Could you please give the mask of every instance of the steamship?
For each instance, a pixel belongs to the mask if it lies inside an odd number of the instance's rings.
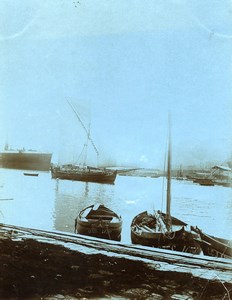
[[[0,153],[0,167],[2,168],[15,169],[28,170],[49,171],[51,163],[52,153],[40,152],[39,152],[35,150],[25,150],[24,148],[19,150],[10,149],[8,145],[9,144],[6,144],[3,151],[1,152]]]

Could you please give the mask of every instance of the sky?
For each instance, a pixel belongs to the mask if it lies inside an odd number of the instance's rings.
[[[196,0],[159,0],[153,1],[123,0],[52,0],[42,1],[20,0],[0,0],[0,148],[4,147],[5,143],[16,149],[22,148],[53,152],[53,162],[76,162],[87,140],[83,129],[68,101],[73,105],[90,134],[99,153],[98,164],[162,168],[166,149],[168,126],[168,113],[172,116],[172,160],[174,165],[203,165],[210,161],[217,161],[222,164],[231,158],[232,152],[232,7],[232,1]],[[93,147],[88,143],[88,157],[92,164],[96,158]]]

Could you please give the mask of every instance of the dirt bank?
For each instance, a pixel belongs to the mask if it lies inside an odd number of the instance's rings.
[[[221,283],[197,279],[190,276],[177,273],[175,276],[149,268],[145,263],[138,261],[133,261],[122,258],[108,257],[102,254],[88,255],[74,251],[68,250],[64,247],[38,242],[33,240],[15,241],[8,239],[0,240],[0,253],[1,257],[0,272],[0,299],[77,299],[85,298],[90,299],[100,299],[114,297],[118,299],[229,299],[228,290],[232,288],[231,286],[225,286]]]

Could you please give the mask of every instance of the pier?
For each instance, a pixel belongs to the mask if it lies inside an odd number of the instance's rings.
[[[47,231],[4,224],[0,224],[0,231],[1,253],[6,260],[4,264],[19,271],[21,265],[22,278],[26,274],[30,284],[28,294],[35,292],[40,294],[45,289],[47,294],[54,294],[57,289],[57,294],[83,296],[101,296],[105,295],[125,297],[121,299],[129,299],[134,295],[143,299],[148,299],[148,295],[153,295],[154,299],[174,296],[170,299],[192,299],[196,296],[203,295],[202,299],[207,295],[211,295],[216,299],[230,299],[230,291],[232,287],[232,264],[230,259],[216,258],[154,248],[124,244],[118,242],[98,239],[69,233],[54,231]],[[25,283],[21,287],[24,291],[20,290],[20,285],[19,281],[23,279],[19,277],[12,280],[19,291],[15,294],[25,292]],[[47,277],[52,268],[51,278]],[[36,265],[43,259],[41,266]],[[6,291],[1,288],[2,295]],[[30,270],[26,270],[29,264]],[[42,283],[46,278],[46,284]],[[7,263],[7,254],[9,258]]]

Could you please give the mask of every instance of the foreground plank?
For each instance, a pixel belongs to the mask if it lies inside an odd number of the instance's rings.
[[[4,253],[4,244],[11,243],[30,250],[25,258],[23,250],[17,254],[18,260],[15,260],[16,268],[18,263],[24,259],[28,259],[28,263],[34,260],[38,261],[43,257],[48,263],[41,265],[44,269],[51,268],[56,275],[63,272],[63,267],[57,264],[57,268],[51,261],[51,254],[55,261],[62,248],[62,259],[66,268],[70,268],[69,273],[83,278],[87,276],[86,282],[91,282],[91,289],[86,287],[87,283],[77,284],[74,285],[78,297],[91,291],[91,295],[99,296],[99,293],[113,295],[124,296],[136,293],[143,300],[142,294],[145,293],[144,299],[147,299],[147,294],[153,293],[163,297],[166,292],[169,295],[175,295],[177,290],[182,296],[186,295],[187,299],[194,299],[195,295],[205,293],[210,293],[214,295],[214,299],[229,299],[229,292],[232,287],[232,275],[231,260],[225,259],[194,255],[140,246],[126,245],[116,242],[106,240],[102,240],[68,233],[53,231],[47,231],[4,224],[0,224],[0,234],[2,246],[2,250]],[[36,291],[40,294],[46,290],[49,285],[45,288],[41,277]],[[61,274],[63,281],[71,282],[74,280],[69,275]],[[42,256],[44,249],[51,252],[48,258]],[[123,285],[120,283],[121,277],[127,283]],[[25,284],[22,289],[21,293],[25,292]],[[79,262],[75,264],[75,259],[81,259],[77,261]],[[73,295],[73,289],[68,293]],[[80,291],[84,286],[84,292]],[[14,252],[9,254],[14,256]],[[43,270],[39,271],[44,274]],[[34,269],[32,273],[36,273]]]

